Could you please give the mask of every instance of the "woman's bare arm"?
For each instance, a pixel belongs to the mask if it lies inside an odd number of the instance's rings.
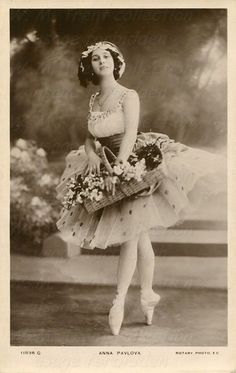
[[[92,153],[96,153],[96,149],[95,142],[93,137],[89,132],[88,130],[87,133],[85,141],[85,150],[88,156]]]
[[[121,162],[126,162],[131,153],[133,149],[136,140],[139,122],[140,108],[140,104],[139,97],[136,91],[130,91],[126,96],[123,103],[124,113],[124,117],[125,129],[124,136],[122,140],[117,158],[117,162],[123,161]]]

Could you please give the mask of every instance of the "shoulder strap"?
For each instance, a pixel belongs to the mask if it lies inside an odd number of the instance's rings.
[[[122,93],[118,102],[118,105],[121,106],[122,106],[124,100],[126,96],[129,92],[136,93],[136,91],[132,89],[127,89],[129,88],[125,89]]]
[[[93,108],[94,101],[98,93],[97,91],[96,93],[92,94],[89,101],[89,111],[91,112]]]
[[[136,91],[135,90],[126,88],[121,94],[119,99],[117,103],[113,108],[112,110],[116,110],[116,108],[121,107],[126,96],[129,92],[136,93]],[[91,95],[89,102],[89,109],[90,113],[92,111],[95,99],[99,92],[95,92],[95,93]]]

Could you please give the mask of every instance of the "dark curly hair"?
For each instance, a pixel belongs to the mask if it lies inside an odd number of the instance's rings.
[[[78,72],[78,76],[80,83],[83,87],[87,87],[89,83],[90,82],[91,82],[95,85],[99,85],[99,79],[98,77],[93,71],[91,60],[92,58],[92,52],[90,52],[88,56],[84,58],[81,58],[79,62]],[[120,76],[120,71],[122,64],[122,63],[118,57],[119,55],[118,53],[114,51],[109,48],[106,48],[107,51],[109,51],[113,59],[114,63],[114,69],[113,73],[115,80],[118,80]],[[81,68],[81,61],[83,65],[84,70]]]

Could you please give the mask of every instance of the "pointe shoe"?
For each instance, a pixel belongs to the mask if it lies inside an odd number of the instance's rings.
[[[111,331],[113,335],[119,335],[120,329],[123,321],[124,315],[124,300],[123,300],[116,298],[113,301],[113,305],[110,310],[109,313],[109,324]]]
[[[154,312],[154,310],[156,306],[160,300],[160,295],[155,293],[152,290],[152,293],[147,295],[148,294],[141,294],[141,307],[145,317],[145,320],[147,325],[151,325]]]

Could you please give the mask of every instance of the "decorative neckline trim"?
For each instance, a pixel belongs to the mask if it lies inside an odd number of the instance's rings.
[[[98,91],[91,96],[89,104],[89,112],[91,115],[96,114],[100,114],[100,115],[108,113],[113,112],[120,106],[122,105],[124,97],[125,97],[129,90],[127,87],[122,93],[117,103],[112,107],[106,110],[100,111],[94,111],[93,108],[94,103],[95,99],[99,93],[99,91]]]

